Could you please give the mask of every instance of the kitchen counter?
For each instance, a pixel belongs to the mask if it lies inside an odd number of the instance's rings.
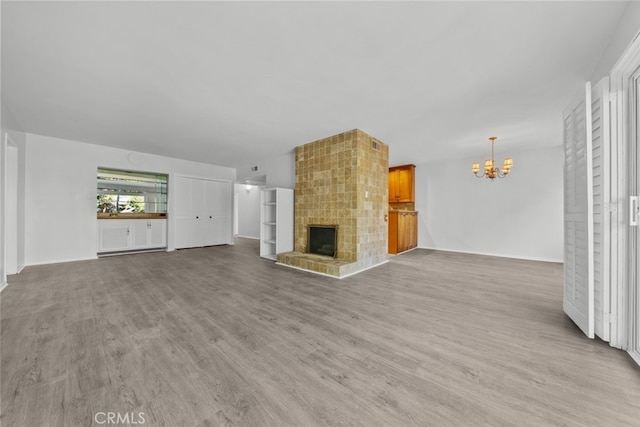
[[[97,213],[97,219],[103,220],[106,219],[167,219],[167,213],[121,213],[117,214],[111,213]]]

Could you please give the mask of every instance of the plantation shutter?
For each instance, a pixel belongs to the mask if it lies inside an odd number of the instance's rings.
[[[591,118],[592,162],[593,180],[592,184],[593,192],[593,271],[594,293],[594,333],[604,341],[610,341],[610,325],[609,321],[610,309],[610,226],[611,220],[610,205],[610,116],[609,93],[609,78],[607,77],[593,86],[591,93]]]
[[[591,85],[587,81],[584,94],[563,113],[564,131],[564,260],[564,281],[563,310],[590,339],[594,337],[593,233],[593,190],[591,134]]]

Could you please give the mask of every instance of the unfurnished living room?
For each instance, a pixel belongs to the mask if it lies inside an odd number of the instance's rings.
[[[4,427],[134,425],[161,426],[640,426],[640,125],[640,2],[632,1],[321,1],[317,2],[237,1],[1,1],[0,256],[0,424]]]

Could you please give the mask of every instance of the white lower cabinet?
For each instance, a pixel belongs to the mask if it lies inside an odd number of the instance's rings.
[[[166,247],[167,243],[166,224],[166,219],[106,219],[104,220],[98,220],[98,253],[118,252],[136,250],[153,249]]]
[[[132,249],[139,249],[165,247],[166,245],[166,220],[160,219],[151,219],[147,220],[132,220],[133,238],[133,245]]]
[[[120,220],[110,219],[108,220],[98,220],[98,253],[123,251],[131,249],[131,220]]]

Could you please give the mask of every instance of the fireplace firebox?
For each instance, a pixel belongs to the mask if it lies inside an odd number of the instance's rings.
[[[307,253],[329,256],[335,258],[337,255],[337,235],[338,225],[308,225]]]

